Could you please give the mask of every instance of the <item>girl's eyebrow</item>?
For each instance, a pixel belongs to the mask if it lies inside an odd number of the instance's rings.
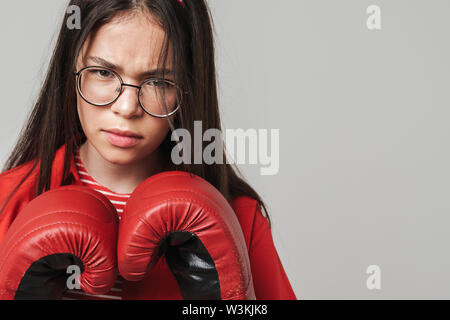
[[[119,71],[123,71],[123,68],[112,63],[102,58],[94,56],[89,56],[88,59],[89,60],[95,63],[110,69],[113,69]],[[170,69],[166,69],[156,68],[158,69],[154,69],[142,72],[140,75],[144,77],[161,76],[164,74],[169,75],[173,74],[173,71]]]

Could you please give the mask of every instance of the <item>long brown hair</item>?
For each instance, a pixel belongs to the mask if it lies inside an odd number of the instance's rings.
[[[214,50],[213,28],[210,10],[204,0],[183,0],[184,7],[176,0],[71,0],[68,6],[75,5],[81,9],[82,17],[82,28],[71,30],[66,26],[66,20],[63,21],[45,80],[36,103],[16,144],[3,169],[4,172],[33,160],[34,166],[7,199],[1,210],[39,162],[39,173],[35,193],[35,197],[50,189],[52,164],[55,153],[64,143],[67,151],[65,156],[62,186],[69,183],[66,179],[69,175],[71,155],[86,139],[77,113],[76,88],[74,73],[76,66],[77,58],[89,34],[111,21],[120,14],[132,14],[143,10],[149,13],[159,21],[166,32],[164,46],[160,56],[159,65],[164,66],[168,58],[169,44],[172,48],[172,59],[174,67],[174,81],[187,93],[183,98],[182,107],[171,124],[172,128],[186,128],[190,133],[194,133],[194,121],[202,121],[203,131],[213,128],[221,130],[218,102]],[[175,168],[200,176],[216,187],[228,201],[238,196],[247,196],[256,200],[270,223],[270,219],[264,203],[258,194],[242,177],[237,168],[226,161],[226,152],[223,152],[223,164],[183,164]],[[169,133],[161,147],[169,153],[174,146]]]

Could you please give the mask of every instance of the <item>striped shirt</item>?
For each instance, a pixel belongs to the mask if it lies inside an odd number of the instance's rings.
[[[75,154],[75,163],[80,179],[84,186],[90,187],[106,196],[114,206],[116,208],[119,218],[120,219],[127,201],[131,194],[118,194],[101,185],[90,176],[84,166],[80,157],[79,150],[77,150]],[[115,284],[111,291],[103,295],[93,295],[86,293],[80,289],[69,290],[63,295],[62,300],[122,300],[122,287],[124,279],[119,275]]]

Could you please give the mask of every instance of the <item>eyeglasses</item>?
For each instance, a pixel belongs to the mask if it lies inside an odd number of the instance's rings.
[[[170,117],[178,111],[181,105],[183,92],[180,87],[170,80],[154,78],[146,80],[139,86],[124,83],[121,77],[114,71],[107,68],[94,66],[90,66],[73,73],[78,77],[77,84],[77,90],[81,97],[88,103],[95,106],[107,106],[117,101],[121,94],[124,86],[132,87],[138,89],[138,98],[141,108],[148,114],[153,117],[162,118]]]

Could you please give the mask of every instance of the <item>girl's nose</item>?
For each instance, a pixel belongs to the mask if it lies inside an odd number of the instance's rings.
[[[142,115],[143,111],[140,106],[138,95],[139,93],[139,88],[131,85],[124,85],[121,94],[117,100],[112,104],[111,109],[112,111],[121,115],[126,118],[130,118]]]

